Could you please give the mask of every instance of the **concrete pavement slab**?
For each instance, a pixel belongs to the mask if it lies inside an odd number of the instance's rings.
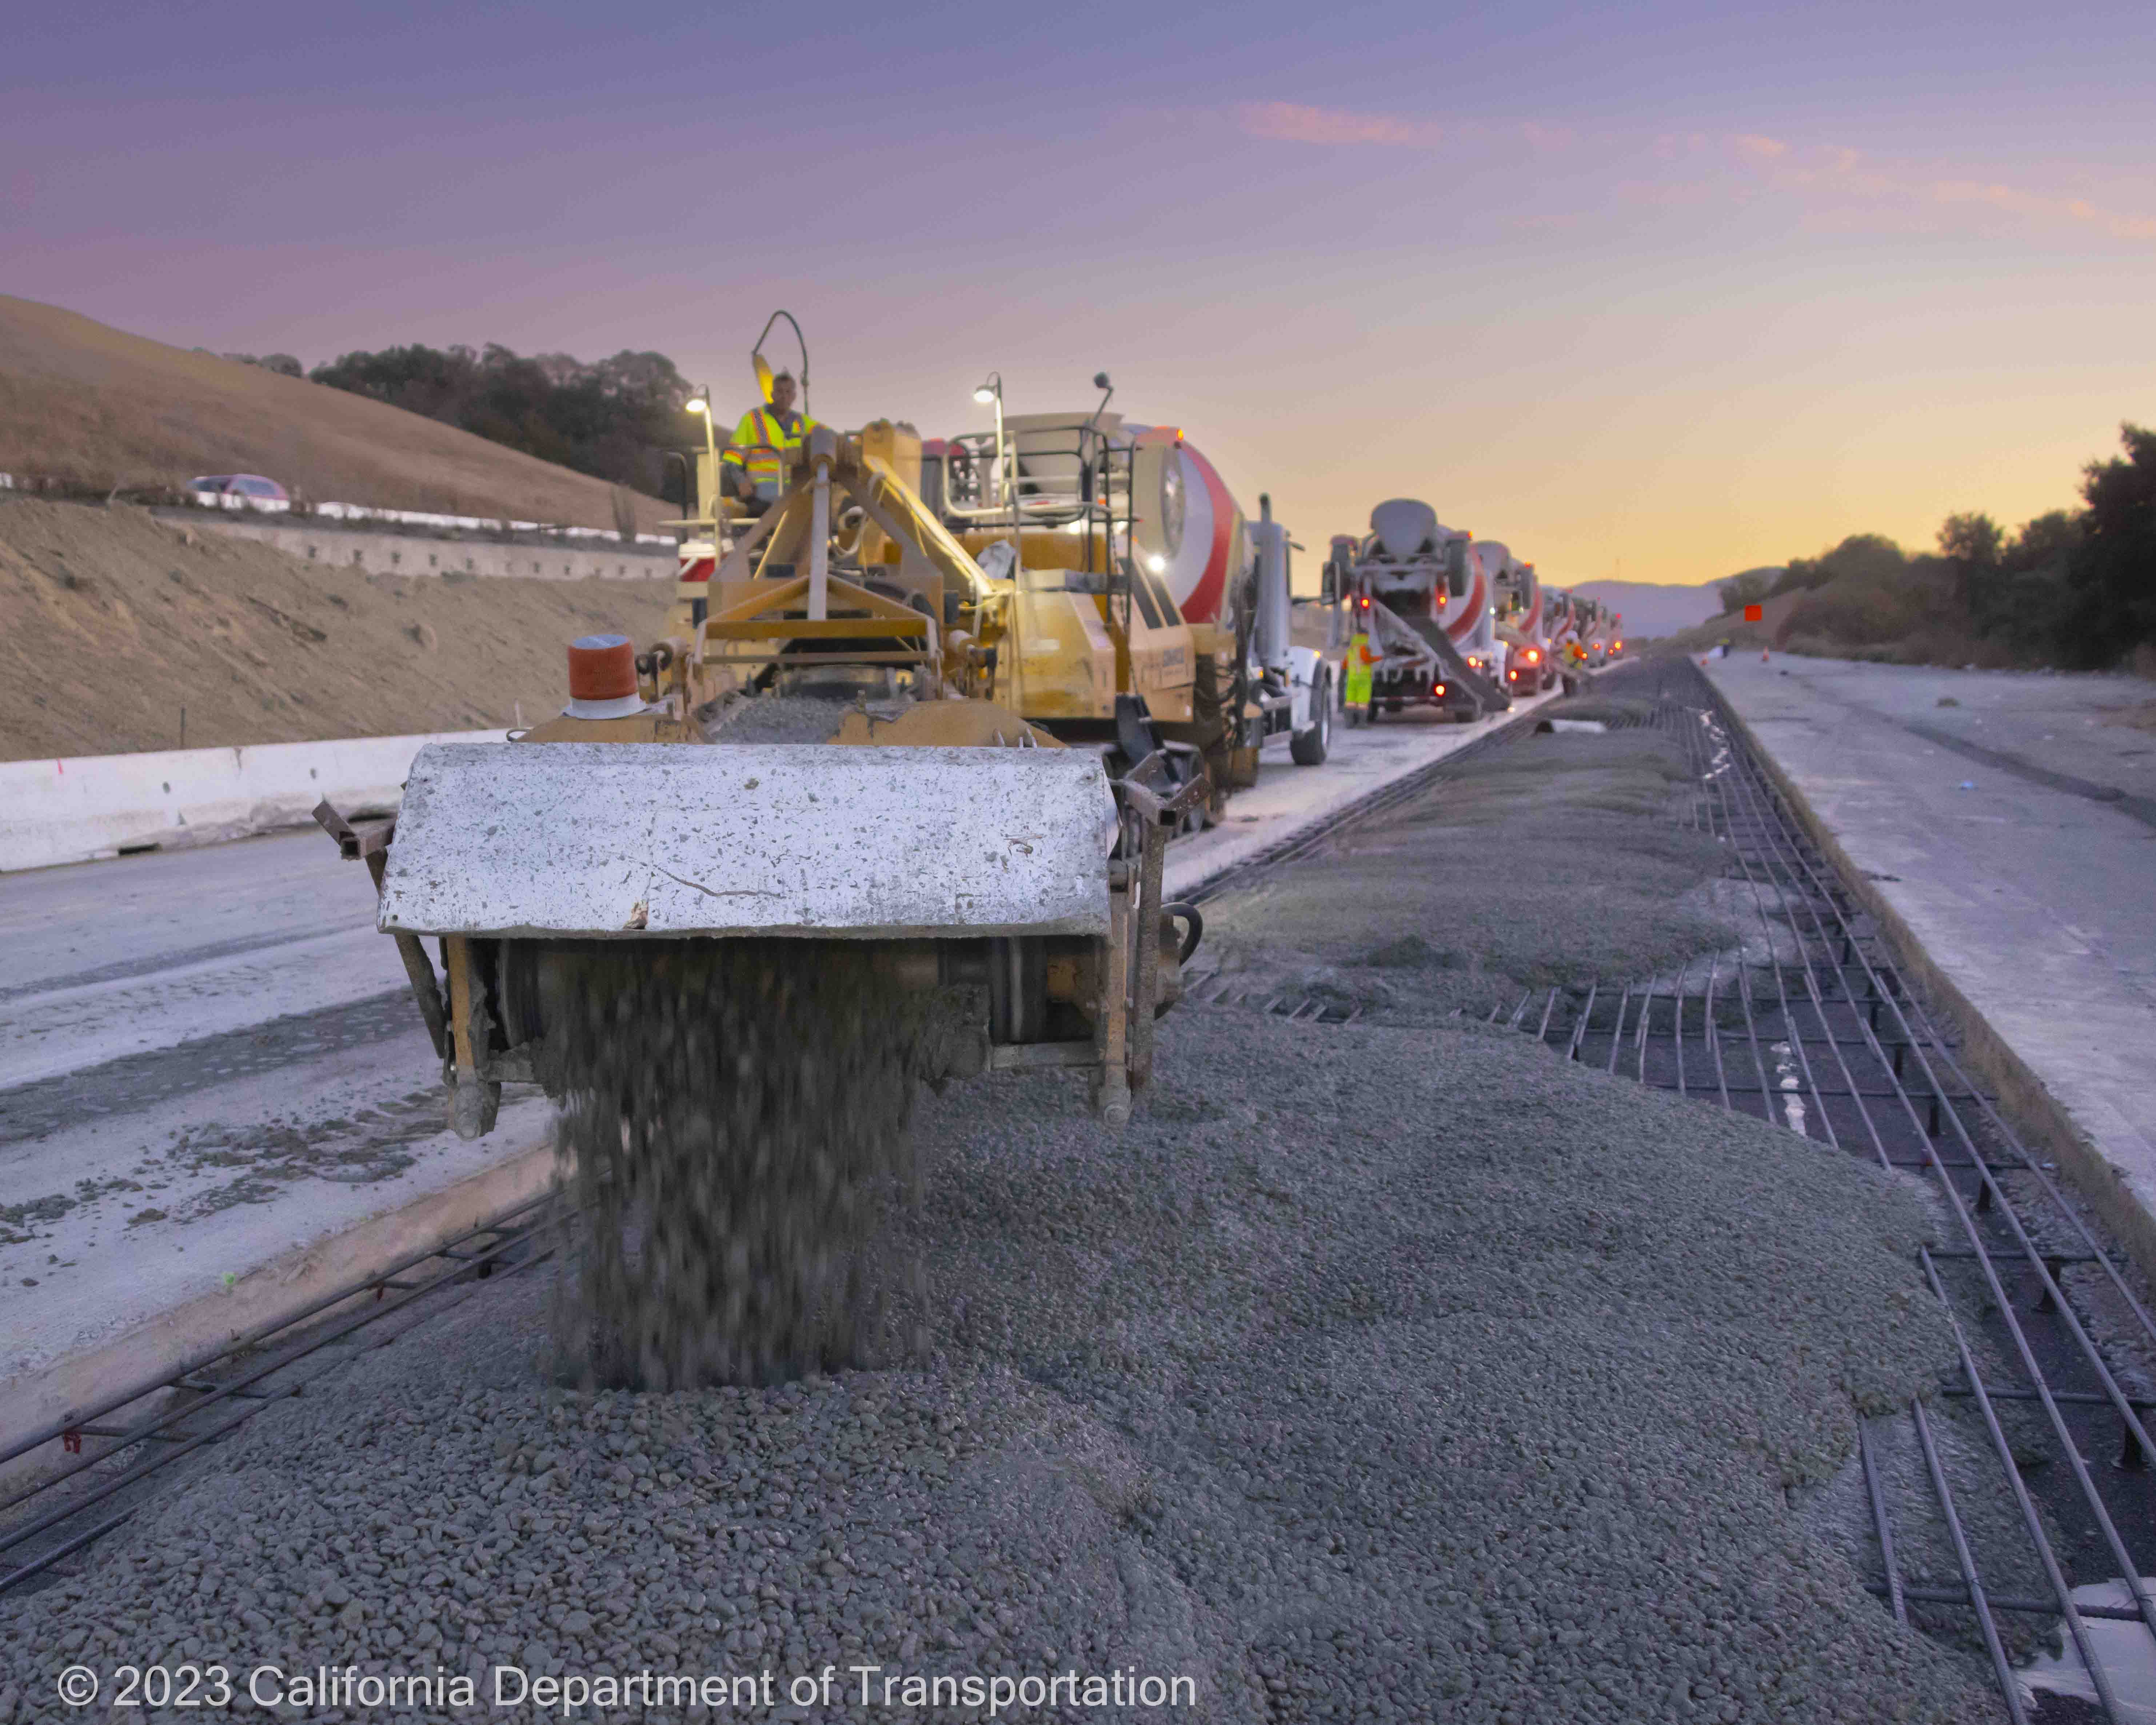
[[[2148,1271],[2156,1274],[2156,831],[2129,802],[2156,787],[2145,732],[2107,721],[2145,702],[2156,689],[2130,679],[1952,672],[1799,659],[1711,661],[1708,674],[1799,800],[1816,834],[1861,885],[1909,965],[1959,1022],[1971,1060],[1999,1091],[2007,1114],[2053,1152]]]

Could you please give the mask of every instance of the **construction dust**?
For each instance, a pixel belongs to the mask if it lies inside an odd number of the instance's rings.
[[[606,947],[552,953],[542,968],[550,1092],[562,1098],[560,1153],[581,1211],[555,1327],[561,1373],[583,1384],[659,1389],[775,1382],[842,1367],[883,1363],[911,1352],[901,1311],[920,1312],[919,1269],[878,1255],[879,1224],[891,1206],[916,1194],[908,1130],[914,1055],[925,1014],[919,1000],[887,982],[860,942],[761,940]]]

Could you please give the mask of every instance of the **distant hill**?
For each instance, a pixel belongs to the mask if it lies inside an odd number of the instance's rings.
[[[0,295],[0,472],[54,477],[101,489],[174,486],[200,473],[262,473],[308,498],[387,507],[610,528],[616,526],[609,485],[382,402],[245,364],[133,336],[62,309]],[[632,495],[639,530],[652,531],[675,511],[656,499]]]
[[[1720,608],[1714,585],[1692,586],[1613,580],[1593,580],[1573,584],[1570,589],[1599,599],[1621,614],[1623,629],[1627,636],[1642,639],[1669,635],[1695,626],[1719,613]]]

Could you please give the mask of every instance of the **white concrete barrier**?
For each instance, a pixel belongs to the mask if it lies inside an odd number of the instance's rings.
[[[453,531],[495,532],[504,530],[585,539],[619,541],[618,529],[389,509],[326,501],[311,506],[311,515],[327,520],[363,523],[376,522]],[[184,500],[189,506],[256,515],[290,515],[294,508],[290,501],[249,497],[236,494],[188,492]],[[670,535],[638,532],[634,537],[637,544],[660,548],[670,556],[676,542]],[[13,486],[13,477],[0,474],[0,482]]]
[[[670,540],[664,552],[600,541],[492,542],[322,526],[319,522],[246,516],[203,516],[192,523],[202,529],[266,543],[298,559],[328,567],[403,575],[470,576],[559,580],[672,580],[677,569]],[[175,523],[183,518],[173,511],[161,517]]]
[[[324,796],[346,813],[394,810],[413,756],[427,742],[498,742],[506,739],[506,731],[483,731],[0,762],[0,872],[94,860],[142,850],[187,848],[303,824]]]

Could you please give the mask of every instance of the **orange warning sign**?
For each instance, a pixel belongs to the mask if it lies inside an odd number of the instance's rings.
[[[1757,603],[1745,605],[1743,614],[1744,621],[1750,623],[1757,623],[1763,620],[1763,607]]]

